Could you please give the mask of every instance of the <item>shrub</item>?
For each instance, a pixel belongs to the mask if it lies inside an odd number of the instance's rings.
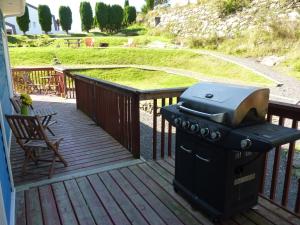
[[[29,25],[30,21],[29,16],[28,8],[26,5],[24,15],[20,17],[17,17],[16,20],[18,25],[20,29],[23,32],[24,36],[29,29]]]
[[[52,17],[50,9],[47,5],[39,5],[38,8],[38,12],[39,22],[42,29],[47,35],[50,30],[51,32],[52,21]]]
[[[250,0],[221,0],[216,2],[218,8],[221,13],[221,14],[225,15],[225,16],[236,12],[242,9],[250,4]]]
[[[93,14],[91,6],[89,2],[81,2],[80,5],[80,9],[81,25],[82,31],[84,31],[89,32],[89,31],[92,27],[94,19],[93,16]]]
[[[68,31],[71,29],[72,21],[72,14],[71,9],[67,6],[60,6],[59,11],[59,15],[60,23],[63,31],[64,30],[68,35]]]
[[[109,23],[109,6],[101,2],[97,3],[96,2],[95,11],[95,17],[99,28],[102,32],[105,28],[106,30]]]

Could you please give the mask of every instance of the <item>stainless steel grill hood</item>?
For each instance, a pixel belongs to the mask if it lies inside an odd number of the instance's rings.
[[[180,110],[191,114],[209,119],[219,123],[222,123],[234,127],[239,126],[244,120],[248,122],[251,121],[260,121],[264,120],[268,109],[269,96],[270,90],[266,88],[249,87],[249,86],[232,85],[210,82],[202,82],[187,89],[180,97],[180,102],[177,104]]]

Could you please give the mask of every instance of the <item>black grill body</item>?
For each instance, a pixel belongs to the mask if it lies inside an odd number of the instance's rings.
[[[300,132],[297,130],[283,127],[263,122],[248,122],[246,121],[238,126],[233,127],[192,114],[182,111],[178,105],[171,105],[162,108],[161,113],[164,118],[176,127],[176,148],[174,188],[191,201],[196,206],[209,215],[212,219],[225,219],[230,217],[257,204],[259,186],[263,170],[263,157],[264,153],[271,150],[276,146],[294,141],[300,138]]]

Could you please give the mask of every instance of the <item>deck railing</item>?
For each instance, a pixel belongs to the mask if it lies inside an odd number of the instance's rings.
[[[101,127],[132,153],[135,158],[140,158],[140,136],[139,113],[139,96],[135,89],[107,82],[89,78],[84,76],[76,75],[73,77],[75,81],[76,92],[77,108],[86,113],[91,118]]]
[[[16,88],[19,83],[15,83],[15,77],[25,72],[29,72],[32,79],[38,83],[41,82],[38,77],[54,73],[60,74],[61,79],[59,79],[62,95],[69,98],[76,98],[77,102],[77,107],[84,112],[113,137],[129,150],[137,159],[140,155],[140,102],[149,101],[153,108],[152,113],[153,122],[152,133],[152,143],[146,143],[152,146],[152,153],[154,161],[157,158],[171,157],[174,152],[174,139],[175,129],[160,115],[160,108],[165,105],[177,103],[179,97],[185,88],[144,91],[100,80],[90,78],[80,75],[72,75],[70,71],[47,68],[31,69],[13,69],[14,83]],[[275,149],[275,153],[269,153],[264,155],[265,160],[264,173],[261,181],[260,194],[287,210],[292,211],[300,216],[300,179],[297,179],[297,184],[291,187],[292,172],[292,168],[295,150],[295,143],[290,143],[286,146],[279,146]],[[267,118],[269,122],[276,123],[283,126],[298,128],[298,124],[300,120],[300,106],[276,102],[270,102],[269,107],[269,112]],[[293,211],[289,202],[289,195],[291,191],[295,192],[296,197]],[[279,186],[279,175],[284,177],[283,184]],[[288,155],[285,159],[282,155],[283,151]],[[284,167],[283,175],[280,170],[280,166]],[[269,174],[271,171],[271,178]]]

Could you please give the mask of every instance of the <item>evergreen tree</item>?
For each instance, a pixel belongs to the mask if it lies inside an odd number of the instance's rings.
[[[29,29],[29,25],[30,21],[29,17],[29,13],[27,5],[26,4],[24,15],[20,17],[17,17],[16,20],[18,25],[20,29],[23,32],[24,36]]]
[[[124,9],[129,6],[129,0],[125,0],[124,7]]]
[[[123,10],[121,6],[117,5],[113,5],[108,8],[110,8],[109,13],[109,28],[110,32],[116,32],[120,30],[122,26],[123,18]]]
[[[64,30],[68,35],[68,31],[71,30],[72,20],[72,13],[70,7],[66,6],[60,6],[59,10],[59,14],[60,24],[62,28],[62,30]]]
[[[52,21],[52,17],[50,9],[48,5],[39,5],[38,8],[38,12],[39,22],[42,29],[47,35],[50,30],[51,32]]]
[[[109,6],[101,2],[97,3],[96,2],[95,13],[95,18],[96,18],[99,29],[102,31],[108,28],[109,22]]]
[[[80,3],[80,9],[81,25],[82,31],[90,32],[89,31],[93,25],[93,21],[94,21],[92,9],[90,3],[85,1]]]
[[[131,6],[127,6],[124,10],[124,25],[126,26],[131,24],[136,21],[137,14],[136,9],[135,7]]]

